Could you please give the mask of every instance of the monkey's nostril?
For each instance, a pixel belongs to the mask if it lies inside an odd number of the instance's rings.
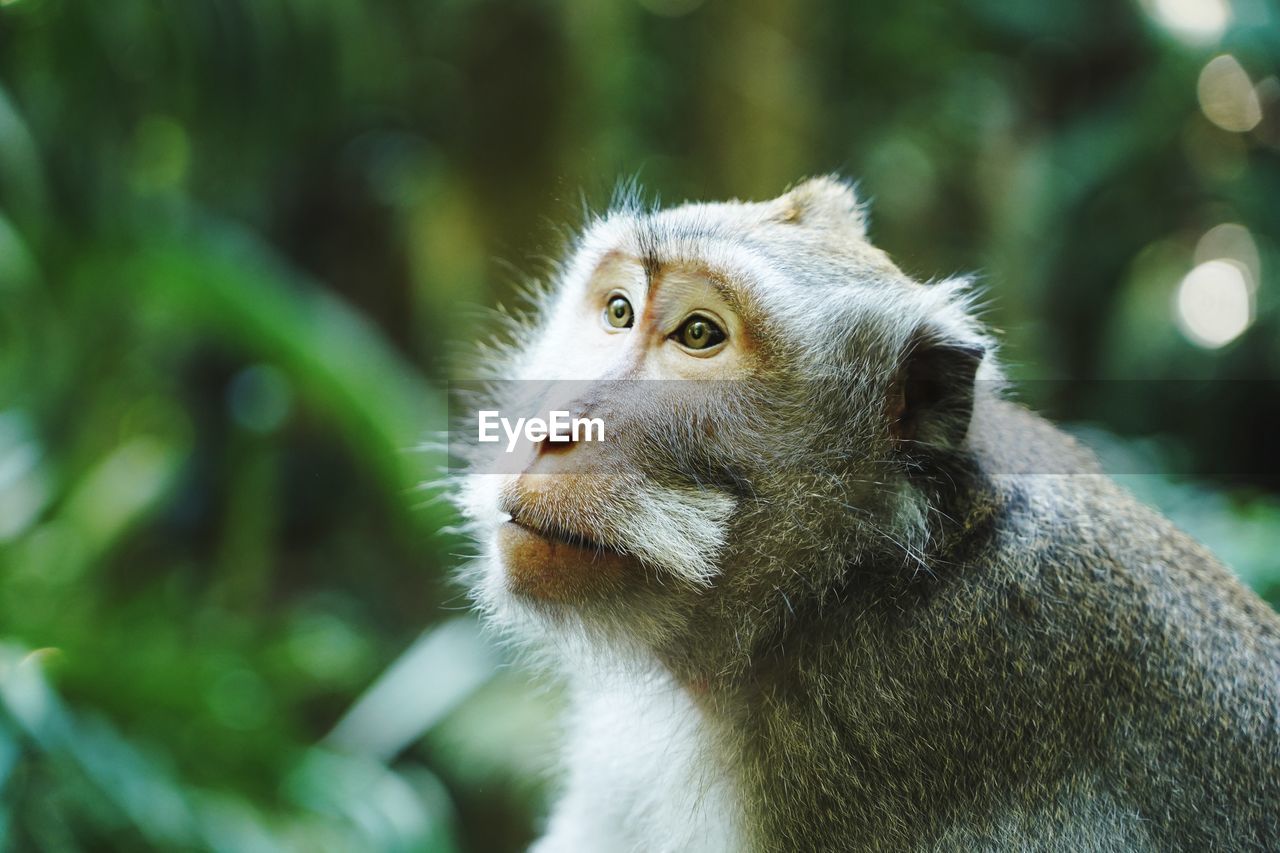
[[[570,437],[567,436],[555,438],[547,437],[538,441],[536,447],[539,455],[551,453],[564,453],[575,447],[577,443]]]

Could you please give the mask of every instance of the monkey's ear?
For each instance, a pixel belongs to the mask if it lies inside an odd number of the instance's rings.
[[[919,332],[912,340],[906,350],[892,389],[889,404],[891,434],[906,455],[940,450],[945,452],[960,449],[967,435],[974,405],[977,372],[986,353],[986,346],[976,342],[951,340],[929,332]]]
[[[863,206],[859,201],[852,185],[841,179],[829,175],[809,179],[791,189],[774,202],[780,208],[776,218],[785,223],[823,227],[842,230],[851,230],[859,236],[865,236],[866,223]]]

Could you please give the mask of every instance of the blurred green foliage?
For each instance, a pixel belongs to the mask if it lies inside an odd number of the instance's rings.
[[[873,201],[873,238],[922,279],[979,269],[1015,377],[1064,380],[1029,387],[1030,402],[1074,423],[1111,456],[1140,461],[1132,486],[1222,553],[1251,584],[1280,602],[1277,400],[1256,383],[1224,383],[1212,409],[1190,411],[1170,381],[1116,386],[1082,379],[1279,379],[1280,10],[1269,0],[1022,2],[829,2],[400,0],[364,5],[326,0],[75,3],[70,0],[0,0],[0,849],[513,850],[532,837],[552,735],[553,696],[535,692],[454,618],[466,599],[448,577],[467,549],[431,482],[442,460],[413,449],[443,429],[451,352],[485,329],[479,307],[510,298],[522,272],[543,274],[583,204],[602,205],[618,177],[637,176],[656,198],[771,197],[804,174],[840,169]],[[1174,316],[1179,281],[1214,248],[1204,235],[1225,222],[1239,226],[1225,252],[1248,276],[1248,326],[1216,350],[1190,343]],[[1206,63],[1226,53],[1246,77],[1214,77]],[[1190,471],[1236,473],[1191,483]]]

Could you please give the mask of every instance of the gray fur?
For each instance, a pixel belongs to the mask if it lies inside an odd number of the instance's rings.
[[[964,282],[915,284],[866,241],[864,216],[850,188],[833,179],[816,179],[771,202],[691,205],[653,213],[631,202],[590,225],[546,301],[543,318],[495,368],[498,375],[530,378],[560,315],[604,253],[617,249],[641,256],[651,275],[671,263],[695,261],[722,271],[757,308],[768,369],[703,402],[715,434],[689,429],[687,410],[651,408],[632,418],[634,440],[615,462],[632,495],[658,482],[722,493],[733,501],[708,582],[692,583],[657,560],[627,587],[573,607],[519,599],[504,591],[502,562],[492,551],[494,491],[466,485],[462,500],[486,556],[469,575],[482,610],[566,677],[576,698],[567,743],[568,783],[539,850],[1206,850],[1280,849],[1280,619],[1209,553],[1099,473],[1090,455],[1051,426],[997,394],[993,340],[972,314]],[[909,439],[898,440],[888,405],[911,365],[928,352],[940,353],[932,378],[950,403],[921,405]],[[626,510],[604,485],[587,515],[598,520]],[[652,528],[618,525],[623,540]]]

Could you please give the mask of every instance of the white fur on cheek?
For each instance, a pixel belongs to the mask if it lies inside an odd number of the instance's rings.
[[[647,562],[660,566],[676,576],[699,585],[708,585],[717,573],[717,559],[726,542],[728,520],[735,508],[735,500],[721,492],[650,487],[642,490],[618,520],[622,540],[626,548]]]

